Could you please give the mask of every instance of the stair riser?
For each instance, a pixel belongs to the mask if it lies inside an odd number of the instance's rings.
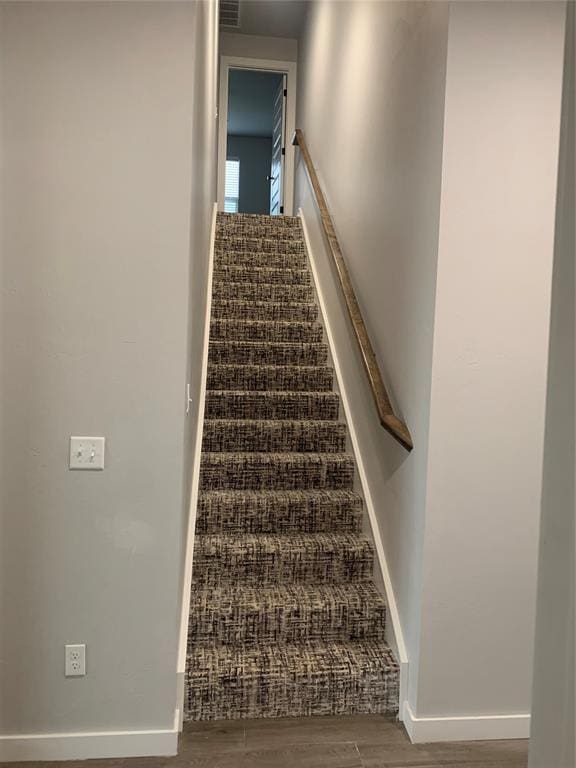
[[[250,233],[254,233],[255,227],[259,232],[262,227],[272,227],[276,230],[285,228],[289,229],[300,228],[300,218],[297,216],[290,216],[284,215],[271,218],[269,214],[242,214],[219,212],[217,218],[217,231],[223,230],[232,231],[238,228],[245,230]]]
[[[307,265],[306,257],[305,253],[272,253],[248,251],[235,251],[217,250],[215,253],[215,267],[219,268],[223,266],[260,267],[270,267],[278,269],[306,269]]]
[[[380,654],[380,648],[376,643],[374,653],[335,652],[320,656],[307,652],[305,647],[297,660],[292,659],[288,653],[273,648],[262,650],[257,649],[240,657],[232,651],[228,654],[202,647],[189,654],[187,668],[187,699],[185,705],[185,719],[200,720],[366,714],[396,714],[398,710],[399,680],[398,667],[389,653],[384,658]]]
[[[318,319],[318,310],[315,304],[296,303],[251,302],[234,301],[221,301],[212,303],[212,319],[232,319],[274,321],[313,322]]]
[[[325,365],[328,358],[328,349],[324,343],[300,344],[294,344],[283,343],[279,344],[260,342],[220,341],[216,340],[209,343],[209,362],[216,364],[241,365],[305,366],[312,366]]]
[[[274,232],[270,238],[230,235],[220,235],[216,238],[215,245],[215,250],[220,251],[231,252],[235,251],[246,252],[250,251],[261,253],[282,253],[286,254],[290,253],[299,254],[305,253],[304,244],[303,240],[301,236],[295,238],[279,236]]]
[[[333,370],[327,367],[247,366],[222,366],[209,366],[208,370],[207,385],[208,390],[279,391],[331,391],[333,386]]]
[[[237,600],[215,598],[213,590],[201,591],[191,606],[191,620],[188,637],[190,643],[229,645],[240,643],[247,646],[281,643],[297,643],[314,641],[337,642],[364,640],[383,640],[385,633],[386,609],[383,601],[358,600],[352,603],[346,594],[342,599],[329,603],[314,599],[320,588],[315,587],[310,590],[312,600],[305,600],[265,604],[255,599],[251,605]]]
[[[346,428],[344,424],[336,422],[277,422],[253,421],[248,424],[236,421],[205,420],[202,450],[210,452],[238,451],[271,452],[309,452],[320,453],[324,452],[341,453],[346,450]]]
[[[359,533],[362,528],[363,512],[361,497],[351,493],[335,499],[333,494],[322,495],[290,494],[259,495],[254,493],[237,494],[219,493],[200,493],[196,526],[196,534],[296,534],[319,533]]]
[[[314,301],[314,292],[311,285],[303,285],[243,282],[238,283],[218,281],[213,283],[213,297],[214,301],[223,300],[240,300],[249,301],[310,303]]]
[[[272,284],[278,284],[284,286],[301,286],[308,287],[310,284],[310,274],[307,270],[285,269],[278,269],[259,267],[254,266],[250,267],[240,267],[219,265],[214,267],[213,279],[215,284],[222,283],[238,283],[263,284],[267,285]]]
[[[301,393],[267,392],[242,392],[208,391],[206,394],[205,419],[243,419],[290,420],[334,420],[338,419],[339,403],[338,396],[328,392]]]
[[[200,474],[200,490],[269,490],[278,489],[293,490],[310,490],[327,488],[336,489],[352,489],[354,480],[354,465],[352,459],[342,459],[325,455],[318,459],[312,458],[315,454],[310,454],[286,461],[277,460],[273,455],[245,454],[239,459],[233,454],[223,455],[216,453],[202,455]]]
[[[258,237],[263,238],[268,240],[278,238],[285,240],[302,240],[302,231],[298,222],[294,225],[283,225],[277,226],[276,221],[272,223],[262,223],[258,224]],[[254,238],[254,222],[240,222],[236,223],[229,223],[217,226],[216,236],[217,240],[224,238]]]
[[[339,584],[345,584],[370,580],[373,570],[373,552],[368,542],[362,546],[359,540],[349,547],[329,548],[313,550],[304,546],[299,550],[279,544],[275,549],[266,548],[257,541],[252,548],[232,549],[222,546],[206,547],[197,536],[194,554],[193,584],[204,587],[216,587],[228,583],[242,583],[246,585],[295,584]]]
[[[233,320],[212,320],[209,338],[214,341],[228,341],[226,340],[280,343],[319,343],[323,339],[323,328],[318,324],[279,322],[245,321]]]

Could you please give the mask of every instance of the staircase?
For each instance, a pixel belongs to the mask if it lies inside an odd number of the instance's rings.
[[[374,559],[372,544],[362,534],[362,497],[354,490],[355,460],[347,449],[347,428],[339,418],[339,397],[333,390],[333,380],[298,218],[219,214],[217,223],[207,388],[191,598],[186,683],[186,720],[398,712],[398,665],[384,639],[387,606],[372,582]]]

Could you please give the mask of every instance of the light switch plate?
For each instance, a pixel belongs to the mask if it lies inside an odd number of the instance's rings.
[[[105,442],[105,437],[72,436],[70,439],[70,461],[69,465],[70,469],[87,470],[104,470],[104,464]]]

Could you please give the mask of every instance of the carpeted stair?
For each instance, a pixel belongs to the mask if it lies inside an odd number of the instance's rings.
[[[387,606],[373,584],[374,555],[371,543],[362,533],[362,498],[355,490],[355,462],[347,447],[347,426],[340,420],[339,401],[320,321],[298,218],[218,214],[207,386],[190,612],[186,685],[186,719],[215,719],[398,712],[398,665],[384,639]]]

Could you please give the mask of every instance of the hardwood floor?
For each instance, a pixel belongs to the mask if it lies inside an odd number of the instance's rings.
[[[510,741],[460,742],[414,745],[410,743],[401,725],[382,716],[350,716],[192,723],[187,724],[181,738],[178,756],[167,758],[141,758],[43,763],[37,762],[2,764],[8,768],[131,768],[508,768],[527,768],[528,741]]]

